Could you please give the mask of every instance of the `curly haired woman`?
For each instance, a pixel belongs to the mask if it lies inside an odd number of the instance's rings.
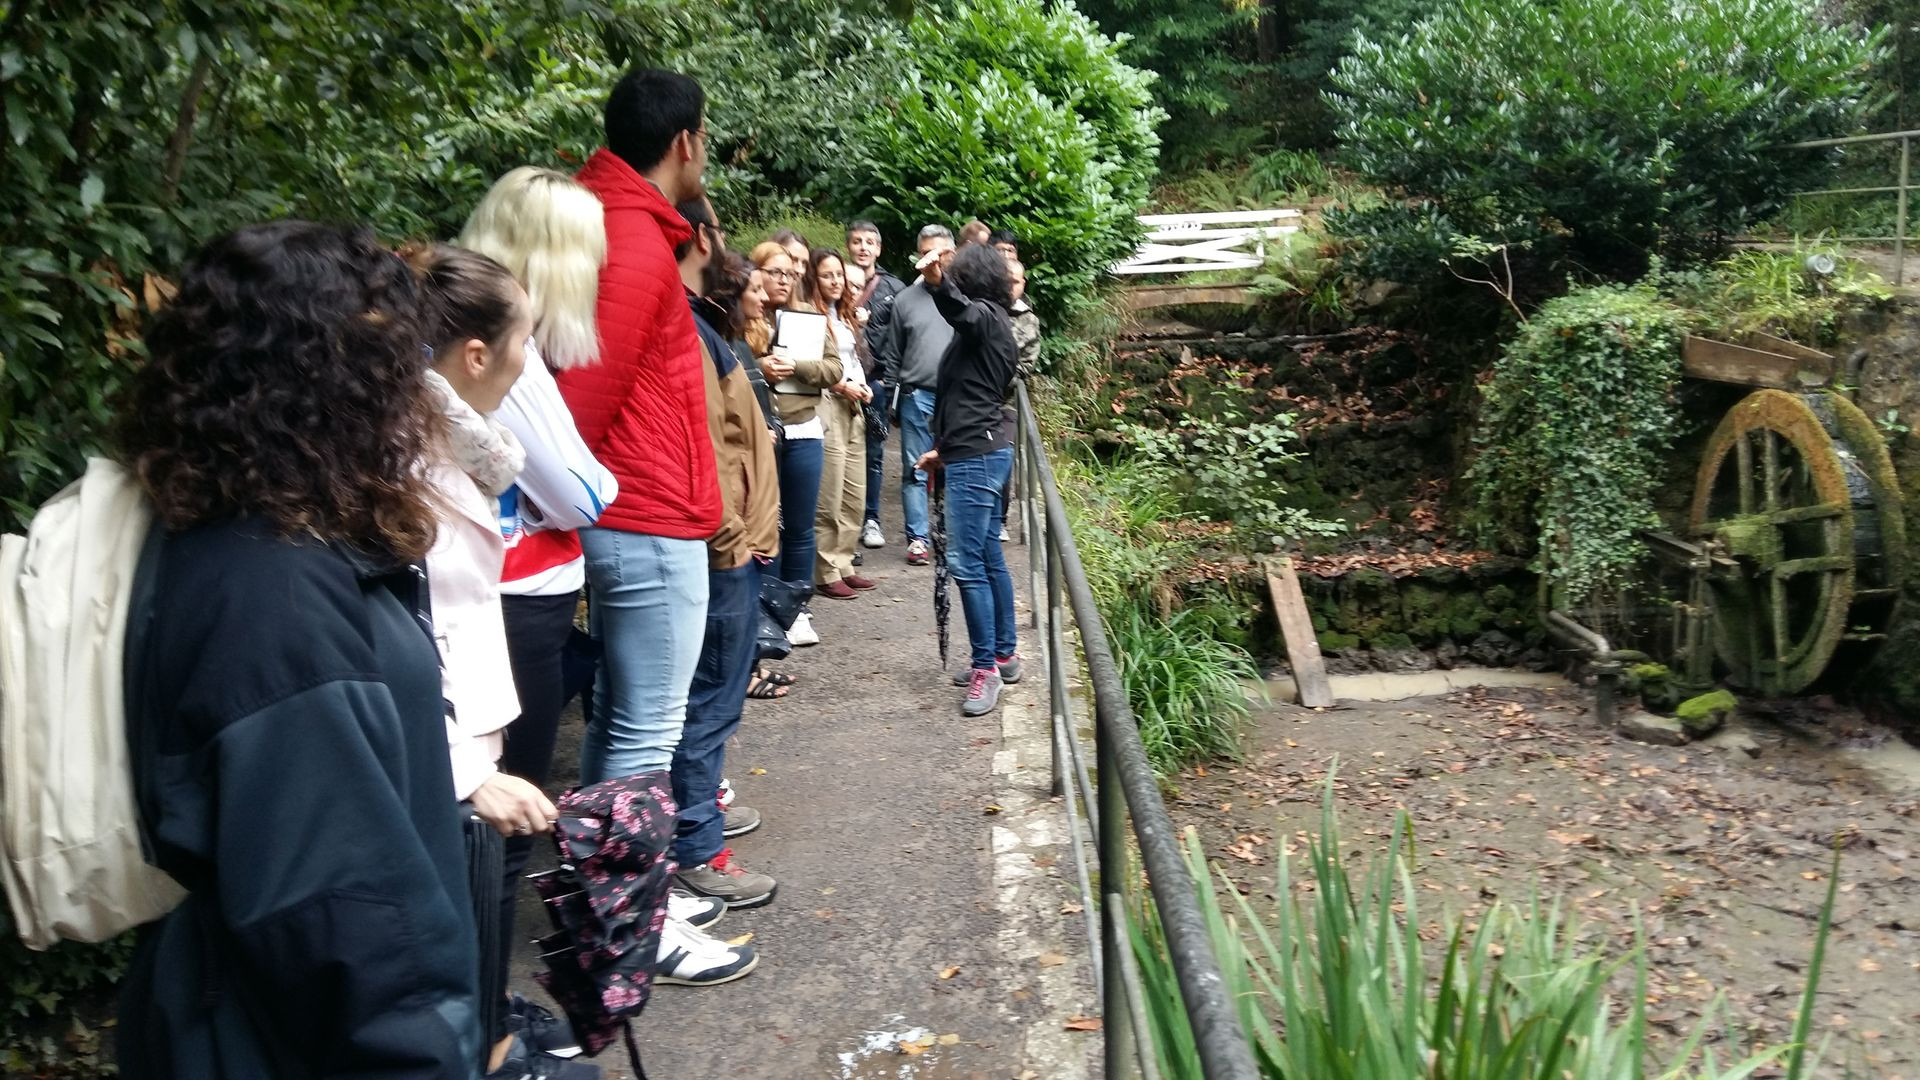
[[[151,615],[128,631],[129,734],[137,795],[153,861],[190,891],[166,919],[146,927],[122,989],[118,1052],[121,1075],[132,1078],[370,1075],[427,1078],[470,1076],[481,1059],[475,934],[447,748],[439,665],[421,604],[424,587],[415,566],[436,538],[435,506],[421,465],[444,427],[428,395],[420,291],[411,270],[364,230],[285,221],[245,228],[208,243],[183,272],[177,297],[153,319],[146,338],[150,359],[133,380],[120,434],[124,454],[155,505],[159,524],[138,582]]]

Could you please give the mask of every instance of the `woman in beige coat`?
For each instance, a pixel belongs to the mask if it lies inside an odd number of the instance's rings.
[[[865,375],[863,335],[853,293],[847,288],[844,259],[836,250],[817,249],[811,253],[808,276],[813,307],[828,319],[827,347],[839,376],[822,396],[817,410],[824,419],[823,465],[815,526],[817,541],[815,579],[819,594],[846,600],[876,584],[856,573],[853,560],[863,522],[866,480],[865,422],[861,406],[873,397]]]

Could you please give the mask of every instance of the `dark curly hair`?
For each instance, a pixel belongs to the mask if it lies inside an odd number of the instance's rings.
[[[727,326],[723,327],[729,340],[744,337],[746,328],[746,320],[741,304],[755,268],[745,256],[732,250],[720,251],[703,273],[703,295],[726,313]]]
[[[245,515],[259,516],[287,537],[303,533],[412,561],[425,555],[435,535],[435,503],[420,466],[444,424],[426,393],[421,290],[409,265],[377,243],[372,231],[287,220],[246,227],[209,242],[188,264],[173,300],[151,320],[145,336],[149,359],[130,382],[118,434],[120,446],[166,525],[177,529]]]
[[[1012,294],[1011,275],[1004,256],[994,248],[983,244],[969,244],[959,248],[946,272],[957,289],[971,299],[993,302],[1004,309],[1012,308]]]

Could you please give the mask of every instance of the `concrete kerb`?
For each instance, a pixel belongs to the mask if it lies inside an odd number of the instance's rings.
[[[1046,692],[1045,642],[1030,634],[1028,654],[1035,657],[1023,682],[1004,689],[1000,704],[1001,746],[992,759],[999,816],[992,830],[993,879],[1000,914],[999,951],[1005,962],[1027,969],[1039,1001],[1030,1014],[1048,1018],[1026,1028],[1022,1057],[1028,1076],[1050,1080],[1082,1080],[1096,1074],[1101,1045],[1097,1035],[1064,1029],[1071,1017],[1098,1015],[1099,1006],[1090,976],[1088,944],[1081,929],[1080,897],[1074,883],[1067,816],[1061,801],[1051,797],[1051,724]]]

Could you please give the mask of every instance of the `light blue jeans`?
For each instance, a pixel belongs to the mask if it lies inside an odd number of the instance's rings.
[[[700,540],[681,540],[595,527],[580,530],[590,590],[590,630],[604,650],[595,680],[593,708],[582,749],[581,780],[583,785],[668,768],[682,736],[690,686],[705,640],[709,589],[707,544]]]
[[[1001,493],[1011,475],[1012,447],[1002,447],[982,455],[945,463],[949,566],[952,578],[959,591],[969,640],[971,667],[994,671],[997,661],[1017,653],[1017,624],[1013,583],[998,536],[997,518],[1003,505]]]
[[[902,502],[905,529],[909,540],[929,538],[929,501],[926,472],[911,467],[933,444],[930,428],[936,397],[930,389],[908,389],[903,386],[899,404],[899,425],[902,448],[901,452]]]

